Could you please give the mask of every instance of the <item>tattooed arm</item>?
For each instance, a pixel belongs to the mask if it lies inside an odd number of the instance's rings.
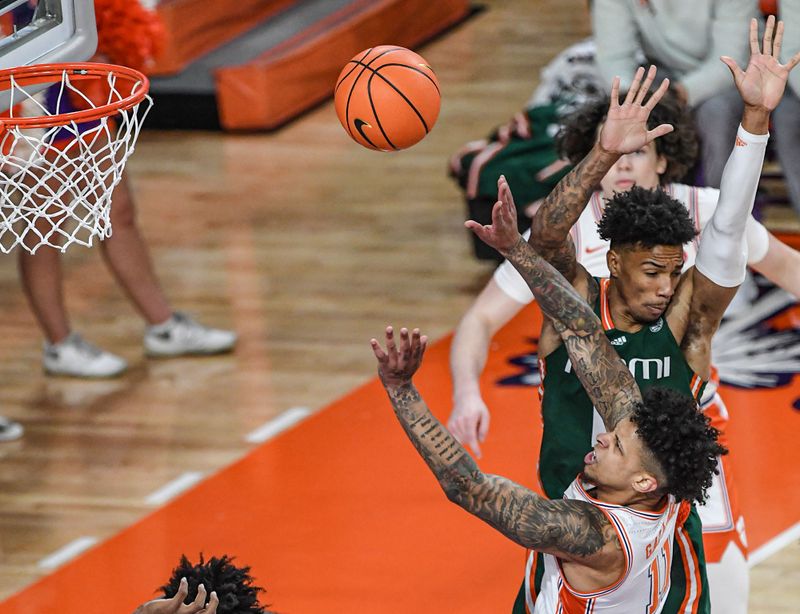
[[[672,127],[665,124],[648,131],[647,122],[650,113],[667,90],[669,82],[665,79],[655,93],[643,104],[656,75],[655,67],[651,66],[643,83],[644,69],[639,68],[622,105],[619,104],[619,78],[615,79],[612,85],[610,106],[597,142],[590,152],[548,195],[532,220],[530,243],[539,254],[550,263],[570,281],[574,283],[583,269],[579,266],[569,234],[571,228],[577,222],[591,195],[603,178],[622,155],[638,150],[656,138],[670,132]]]
[[[587,502],[566,500],[551,501],[503,477],[484,474],[462,446],[431,413],[412,382],[412,377],[421,362],[427,340],[417,329],[409,336],[407,329],[401,329],[399,349],[395,344],[392,327],[386,329],[386,352],[374,338],[371,343],[379,365],[379,374],[399,421],[418,452],[437,478],[448,499],[483,520],[520,545],[592,567],[609,564],[609,559],[622,557],[616,533],[603,512]]]
[[[641,395],[635,380],[606,337],[600,321],[590,306],[564,277],[547,262],[519,235],[516,225],[516,213],[507,183],[503,177],[498,183],[499,200],[492,211],[492,225],[483,226],[471,220],[465,224],[485,242],[499,251],[519,272],[528,284],[543,313],[552,320],[563,340],[576,373],[608,430],[612,430],[623,419],[632,413],[636,403],[641,401]]]

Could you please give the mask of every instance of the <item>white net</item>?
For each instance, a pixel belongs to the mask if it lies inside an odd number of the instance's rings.
[[[126,161],[132,154],[143,121],[153,102],[148,96],[130,106],[120,103],[147,88],[147,80],[137,81],[111,71],[89,79],[84,72],[65,68],[46,91],[31,95],[22,88],[28,82],[10,77],[11,108],[0,117],[6,128],[0,135],[0,251],[7,253],[19,246],[32,253],[42,246],[49,246],[64,251],[74,243],[91,246],[95,237],[101,240],[110,236],[112,231],[110,217],[112,192],[121,179]],[[96,108],[101,117],[87,121],[79,113]]]

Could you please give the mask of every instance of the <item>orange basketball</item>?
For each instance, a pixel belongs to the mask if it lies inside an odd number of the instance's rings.
[[[340,122],[352,139],[367,148],[383,151],[393,151],[407,148],[418,142],[430,132],[438,117],[441,99],[438,81],[432,69],[421,56],[403,47],[385,45],[368,49],[355,56],[343,69],[337,81],[335,91],[335,106]]]

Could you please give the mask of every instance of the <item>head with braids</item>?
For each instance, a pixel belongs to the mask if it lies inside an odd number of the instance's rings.
[[[615,192],[624,191],[635,185],[647,188],[653,188],[672,182],[681,181],[693,165],[697,156],[698,143],[693,121],[686,109],[674,94],[668,93],[651,112],[648,121],[648,128],[652,129],[661,124],[670,124],[675,128],[672,132],[659,138],[638,151],[622,156],[602,180],[601,187],[605,198],[611,198]],[[558,149],[562,157],[576,164],[587,155],[595,144],[608,109],[609,99],[605,98],[587,104],[565,119],[564,124],[556,139]]]
[[[583,476],[603,490],[604,500],[612,500],[628,505],[638,502],[657,502],[665,495],[672,495],[678,500],[703,502],[717,468],[717,457],[728,452],[718,441],[718,431],[710,426],[708,418],[698,410],[696,402],[691,396],[664,387],[652,387],[644,391],[642,403],[638,403],[632,415],[620,421],[611,432],[599,434],[592,452],[587,455]]]
[[[184,603],[190,603],[196,598],[199,585],[204,585],[208,594],[215,590],[219,599],[217,614],[271,614],[258,602],[258,596],[264,589],[254,585],[249,566],[239,567],[233,564],[233,558],[227,556],[213,557],[206,561],[201,553],[198,564],[193,564],[184,554],[181,558],[179,565],[173,570],[172,575],[166,584],[159,589],[168,598],[173,597],[179,590],[181,578],[187,578],[189,591]]]
[[[665,311],[677,286],[684,262],[683,245],[693,239],[697,233],[685,205],[671,197],[660,188],[649,190],[636,186],[625,192],[617,193],[607,202],[602,219],[598,224],[599,236],[611,243],[607,258],[609,271],[619,297],[624,304],[627,318],[643,324],[656,321]]]

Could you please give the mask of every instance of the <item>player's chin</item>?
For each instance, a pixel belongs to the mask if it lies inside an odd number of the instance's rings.
[[[641,323],[649,324],[655,322],[663,315],[666,310],[666,305],[642,305],[637,309],[636,318]]]

